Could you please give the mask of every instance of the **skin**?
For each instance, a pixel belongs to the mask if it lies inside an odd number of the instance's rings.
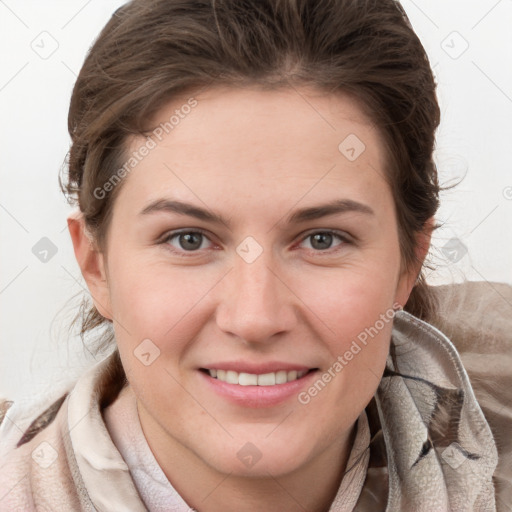
[[[422,235],[416,268],[402,269],[395,208],[390,188],[384,179],[384,150],[379,134],[351,98],[304,88],[267,91],[218,87],[194,96],[199,103],[125,178],[115,203],[105,251],[100,253],[88,239],[81,215],[70,215],[68,222],[77,260],[99,312],[112,321],[130,389],[134,393],[144,434],[161,468],[188,505],[200,511],[327,511],[338,489],[355,434],[355,422],[376,391],[385,366],[392,326],[391,321],[306,405],[299,403],[296,396],[274,407],[254,408],[233,404],[207,387],[198,369],[218,360],[285,361],[327,371],[364,329],[371,326],[397,303],[406,304],[430,240],[425,231]],[[285,220],[295,210],[339,199],[352,200],[370,207],[374,214],[350,211],[290,225]],[[164,198],[185,201],[218,213],[231,223],[227,226],[172,212],[138,214],[152,201]],[[367,148],[354,162],[347,159],[337,147],[350,134],[356,134]],[[184,228],[206,232],[191,252],[179,235],[161,243],[168,232]],[[257,259],[249,264],[235,250],[247,236],[252,236],[263,250]],[[145,338],[159,348],[160,356],[146,367],[133,353]],[[248,441],[257,447],[262,459],[249,468],[236,455]],[[168,119],[187,99],[163,106],[154,119],[155,125]],[[343,237],[316,242],[311,235],[337,229]],[[130,151],[140,147],[144,138],[130,141]]]

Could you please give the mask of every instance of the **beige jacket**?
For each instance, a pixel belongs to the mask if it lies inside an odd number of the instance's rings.
[[[361,448],[353,481],[344,480],[330,511],[387,511],[439,512],[486,511],[509,512],[512,508],[512,287],[504,284],[481,282],[435,288],[440,300],[439,316],[428,325],[405,313],[395,319],[391,351],[378,392],[360,417],[359,426],[368,429],[356,439],[370,441],[369,446]],[[116,401],[125,383],[119,358],[114,354],[97,367],[102,369],[88,380],[81,379],[70,393],[64,395],[28,425],[16,425],[9,402],[0,400],[0,511],[92,511],[147,511],[126,464],[107,431],[102,412]]]

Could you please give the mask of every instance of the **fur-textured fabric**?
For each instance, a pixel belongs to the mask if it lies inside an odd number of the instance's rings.
[[[366,477],[349,484],[350,471],[344,477],[345,490],[334,501],[330,511],[396,511],[433,512],[486,511],[508,512],[512,506],[512,288],[501,283],[467,283],[434,288],[440,305],[438,314],[428,324],[400,311],[395,319],[390,352],[383,377],[376,394],[366,409],[369,449],[359,447],[359,458],[352,453],[354,469],[365,467]],[[102,417],[102,410],[114,402],[125,382],[120,360],[116,352],[77,382],[72,391],[60,397],[41,415],[29,423],[19,421],[12,404],[0,400],[0,511],[88,511],[147,510],[131,477],[128,466],[113,443]],[[355,493],[357,504],[348,508],[342,505],[344,493]]]

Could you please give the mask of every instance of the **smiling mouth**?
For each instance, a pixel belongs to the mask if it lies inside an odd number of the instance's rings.
[[[309,370],[298,371],[294,370],[288,371],[284,370],[262,374],[253,374],[242,372],[238,372],[230,370],[212,369],[201,368],[200,370],[215,379],[231,384],[243,386],[273,386],[290,382],[301,379],[306,375],[310,373],[318,370],[318,368],[313,368]]]

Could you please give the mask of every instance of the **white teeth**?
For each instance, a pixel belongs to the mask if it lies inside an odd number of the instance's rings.
[[[278,384],[282,384],[287,382],[287,372],[283,370],[275,373],[275,383]]]
[[[240,373],[238,377],[238,381],[237,383],[244,386],[249,385],[257,385],[258,383],[258,376],[254,374],[244,373]]]
[[[264,374],[251,374],[243,372],[239,373],[231,370],[228,371],[219,369],[208,369],[210,376],[231,384],[236,384],[244,386],[253,385],[266,386],[270,386],[278,384],[282,384],[296,380],[304,376],[307,372],[306,370],[300,371],[293,370],[291,371],[281,370],[277,372],[273,372]]]
[[[264,374],[258,375],[258,385],[261,386],[268,386],[275,385],[276,383],[276,377],[275,373],[266,373],[268,374]]]
[[[289,381],[298,379],[297,378],[298,372],[294,370],[292,371],[288,371],[287,376],[287,380]]]
[[[231,384],[238,384],[239,381],[237,372],[228,370],[226,373],[226,382],[227,382]]]

